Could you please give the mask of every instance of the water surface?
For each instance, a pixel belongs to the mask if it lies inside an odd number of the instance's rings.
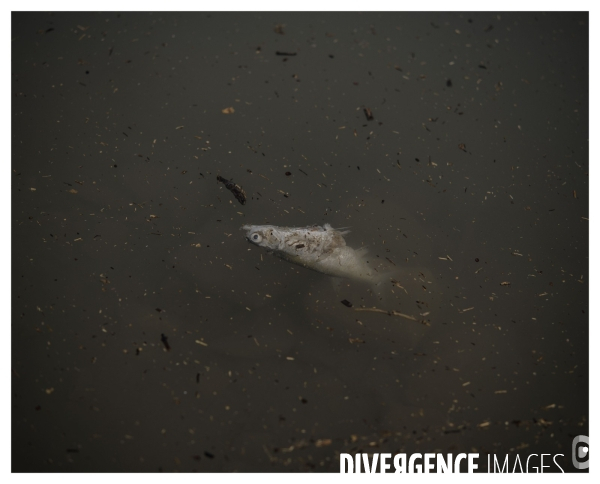
[[[339,452],[563,453],[562,467],[573,470],[569,457],[573,436],[588,433],[588,14],[288,13],[14,13],[12,36],[12,237],[12,462],[14,471],[337,471]],[[373,263],[397,271],[400,288],[389,283],[379,291],[357,283],[334,284],[327,276],[291,265],[244,241],[243,224],[305,225],[326,223],[353,230],[345,239],[353,247],[368,246]],[[341,302],[423,316],[430,325],[345,307]],[[249,198],[242,206],[215,176],[220,175],[242,186]]]

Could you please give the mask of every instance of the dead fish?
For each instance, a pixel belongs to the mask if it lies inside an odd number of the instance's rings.
[[[332,276],[354,279],[378,283],[383,275],[370,267],[365,257],[366,249],[355,250],[347,246],[343,236],[349,232],[336,229],[326,223],[323,227],[317,225],[305,227],[281,227],[270,225],[244,225],[241,229],[246,230],[246,237],[249,242],[266,249],[275,255],[296,264]]]

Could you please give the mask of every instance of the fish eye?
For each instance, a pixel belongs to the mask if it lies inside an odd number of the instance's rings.
[[[261,235],[257,234],[259,233],[254,233],[251,237],[252,240],[256,242],[260,242],[262,239]]]

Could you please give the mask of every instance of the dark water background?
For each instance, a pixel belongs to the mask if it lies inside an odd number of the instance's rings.
[[[562,453],[557,462],[571,472],[571,440],[588,432],[588,15],[584,13],[317,13],[14,13],[12,27],[12,471],[338,471],[338,452]],[[328,223],[353,229],[346,239],[351,246],[369,246],[371,261],[393,270],[405,291],[387,282],[377,295],[361,284],[334,285],[327,276],[287,264],[248,244],[239,228],[245,223],[301,226]],[[382,314],[355,311],[339,303],[345,298],[354,304],[426,316],[429,326]],[[241,185],[249,198],[243,207],[216,179],[217,173]]]

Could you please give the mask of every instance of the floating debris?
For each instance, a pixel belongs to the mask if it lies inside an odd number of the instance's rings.
[[[365,107],[364,110],[365,115],[368,121],[370,121],[374,119],[373,113],[372,113],[371,109]]]
[[[396,280],[395,279],[391,279],[391,281],[392,285],[401,289],[404,290],[404,291],[407,295],[408,293],[404,287]]]
[[[352,303],[347,300],[342,300],[341,303],[345,305],[347,307],[351,307],[353,306]]]
[[[217,178],[218,181],[224,183],[227,189],[231,191],[239,202],[243,205],[246,203],[246,195],[243,189],[238,185],[234,184],[232,180],[228,180],[218,175]]]
[[[412,316],[398,312],[394,310],[389,311],[377,308],[353,308],[354,311],[363,311],[380,313],[389,315],[390,316],[395,316],[400,317],[417,322],[427,326],[431,326],[429,322],[424,320],[420,320]]]
[[[235,113],[235,109],[232,107],[229,107],[222,109],[222,113],[225,114],[231,114]]]
[[[350,338],[348,339],[351,344],[364,344],[365,342],[365,341],[359,338]]]
[[[170,351],[171,349],[171,348],[168,342],[168,338],[163,334],[161,334],[161,341],[164,345],[167,351]]]

